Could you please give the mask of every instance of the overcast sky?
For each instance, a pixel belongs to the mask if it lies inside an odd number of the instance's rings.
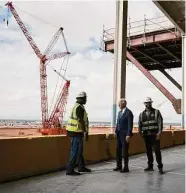
[[[64,27],[64,32],[67,42],[69,50],[72,53],[68,61],[66,77],[71,80],[70,90],[66,116],[68,116],[75,101],[76,94],[80,91],[86,91],[88,95],[88,99],[86,107],[88,112],[90,121],[110,121],[112,114],[113,78],[113,63],[114,65],[113,55],[109,53],[105,53],[99,49],[104,24],[106,29],[115,27],[115,1],[94,1],[84,2],[79,1],[39,2],[16,2],[13,3],[19,8],[49,23],[47,24],[29,15],[18,9],[17,10],[21,18],[28,28],[39,48],[43,52],[53,36],[60,26]],[[26,39],[20,30],[14,18],[10,16],[8,28],[3,22],[0,23],[0,92],[0,118],[40,119],[41,115],[40,102],[40,89],[39,66],[39,61]],[[143,100],[149,95],[154,102],[154,106],[160,109],[166,122],[180,122],[181,116],[176,114],[171,104],[161,92],[133,65],[129,64],[127,67],[127,87],[126,98],[128,102],[128,107],[133,111],[136,121],[140,112],[144,109]],[[131,21],[142,20],[145,13],[148,18],[164,15],[155,6],[151,1],[137,2],[133,1],[129,1],[129,14]],[[47,72],[48,76],[48,85],[49,107],[50,106],[58,77],[48,66]],[[170,83],[163,75],[158,72],[152,72],[165,85],[175,97],[180,98],[182,93]],[[181,69],[167,71],[181,84]],[[49,64],[59,71],[63,60],[55,60]],[[0,1],[0,21],[2,21],[3,11],[5,2]],[[58,46],[58,50],[65,51],[60,39]]]

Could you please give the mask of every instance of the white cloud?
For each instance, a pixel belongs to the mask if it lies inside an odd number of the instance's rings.
[[[22,2],[16,1],[15,3],[19,8],[58,27],[54,27],[43,23],[24,13],[18,9],[21,18],[29,27],[35,41],[43,52],[53,36],[60,26],[64,27],[64,32],[69,49],[72,53],[69,60],[68,66],[67,77],[71,79],[71,84],[66,116],[67,118],[75,99],[76,95],[79,91],[83,90],[88,93],[88,99],[86,107],[91,120],[107,121],[111,120],[112,110],[113,64],[113,54],[105,53],[99,50],[99,43],[102,33],[102,28],[104,23],[106,28],[112,28],[115,24],[115,2],[111,1],[74,2],[70,1],[40,2]],[[10,21],[7,29],[4,24],[0,24],[0,40],[7,40],[1,44],[0,49],[0,59],[1,63],[0,72],[0,88],[1,92],[0,99],[0,117],[34,119],[38,119],[41,117],[40,100],[39,60],[38,60],[26,39],[23,35],[13,17]],[[163,102],[167,100],[139,70],[137,70],[135,66],[131,64],[127,66],[127,93],[128,107],[132,109],[136,121],[139,113],[144,108],[142,102],[146,96],[152,96],[155,106]],[[145,12],[148,18],[158,16],[161,14],[151,1],[137,2],[129,1],[129,14],[132,21],[143,19]],[[170,102],[164,102],[160,108],[166,121],[179,121],[180,117],[174,111]],[[56,84],[58,77],[48,66],[47,72],[48,76],[48,90],[49,104],[51,103]],[[166,78],[159,73],[153,73],[156,77],[160,78],[165,85],[177,97],[181,97],[180,93],[174,86],[170,85]],[[63,60],[57,60],[50,63],[55,69],[59,70]],[[181,82],[180,75],[181,70],[173,70],[169,73],[174,75],[179,82]],[[1,6],[5,2],[0,2]]]

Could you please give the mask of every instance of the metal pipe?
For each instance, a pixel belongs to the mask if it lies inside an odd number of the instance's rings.
[[[185,117],[186,109],[186,101],[185,103],[186,95],[186,83],[185,85],[186,77],[186,48],[185,50],[186,42],[186,38],[184,34],[182,37],[182,129],[186,129],[186,115]]]
[[[117,76],[118,62],[118,58],[116,54],[118,53],[118,36],[119,32],[118,34],[119,22],[119,1],[116,1],[116,16],[115,31],[115,35],[114,52],[114,69],[113,82],[114,80],[113,85],[113,101],[112,118],[112,128],[111,132],[113,132],[113,129],[116,125],[116,117],[117,101]]]
[[[121,16],[122,20],[120,20],[120,28],[119,35],[120,35],[118,47],[119,47],[118,51],[118,60],[119,58],[118,65],[118,100],[121,98],[125,98],[126,94],[126,54],[127,48],[126,50],[127,40],[127,23],[128,1],[120,1],[121,6],[120,7],[120,18]]]
[[[114,128],[116,125],[116,118],[117,104],[117,100],[122,97],[122,98],[125,97],[126,74],[126,52],[127,32],[127,23],[128,5],[128,1],[116,1],[116,28],[115,26],[116,32],[115,38],[114,53],[114,59],[115,57],[114,64],[114,78],[113,97],[113,108],[112,127],[112,131],[110,132],[114,132]]]

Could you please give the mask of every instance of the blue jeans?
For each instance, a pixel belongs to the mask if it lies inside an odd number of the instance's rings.
[[[83,137],[79,137],[79,136],[77,137],[71,137],[71,144],[70,159],[69,164],[67,166],[67,172],[71,172],[75,170],[74,169],[76,166],[76,162],[78,165],[78,169],[81,169],[85,167],[83,153]]]

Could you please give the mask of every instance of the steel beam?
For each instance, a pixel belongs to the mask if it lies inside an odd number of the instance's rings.
[[[157,44],[158,46],[170,55],[174,58],[178,60],[178,61],[182,61],[181,60],[168,50],[160,44],[158,42]]]
[[[160,43],[158,42],[172,41],[176,39],[181,38],[181,35],[179,31],[175,31],[177,32],[167,32],[160,34],[154,34],[146,36],[146,40],[145,42],[146,46],[147,44]],[[144,45],[143,40],[143,36],[141,36],[130,40],[130,45],[131,47],[140,46]],[[105,45],[105,50],[107,51],[114,50],[114,41],[111,41],[107,42],[106,40]]]
[[[185,32],[185,2],[184,0],[178,1],[169,1],[153,0],[153,2],[167,17],[176,27],[176,28],[184,34]]]
[[[158,49],[159,50],[161,49],[157,46],[158,47],[152,47],[148,48],[150,47],[147,48],[143,47],[143,49],[144,51],[149,50],[147,51],[156,50]],[[129,53],[131,53],[136,51],[132,51]],[[154,46],[156,44],[151,44]]]
[[[165,54],[153,54],[153,57],[166,57],[170,55],[167,53],[163,53]]]
[[[113,108],[112,127],[112,132],[114,132],[114,128],[116,125],[117,102],[119,98],[125,98],[126,77],[126,52],[127,32],[127,23],[128,5],[128,1],[116,1],[116,25],[115,30],[116,28],[115,35],[115,44],[113,48],[114,48],[114,79],[113,98]]]
[[[182,87],[171,75],[170,77],[170,73],[169,75],[165,70],[158,70],[167,77],[180,91],[182,91]]]
[[[152,61],[160,65],[165,68],[167,68],[165,66],[158,61],[153,58],[145,53],[135,48],[131,48],[133,49],[140,53],[148,58]]]
[[[186,82],[185,84],[186,80],[186,48],[185,50],[186,42],[186,38],[184,35],[182,38],[182,88],[183,86],[182,91],[182,128],[185,129],[186,129],[186,100],[185,102],[186,98]]]
[[[153,64],[154,65],[148,65],[149,63],[144,64],[143,62],[143,65],[146,69],[150,71],[159,70],[163,69],[162,66]],[[180,64],[176,64],[172,65],[166,65],[166,69],[179,68],[180,68]]]
[[[181,114],[181,106],[180,99],[176,99],[160,82],[147,70],[130,54],[127,50],[127,56],[128,60],[130,60],[144,75],[159,89],[171,102],[172,103],[175,110],[178,114]]]

